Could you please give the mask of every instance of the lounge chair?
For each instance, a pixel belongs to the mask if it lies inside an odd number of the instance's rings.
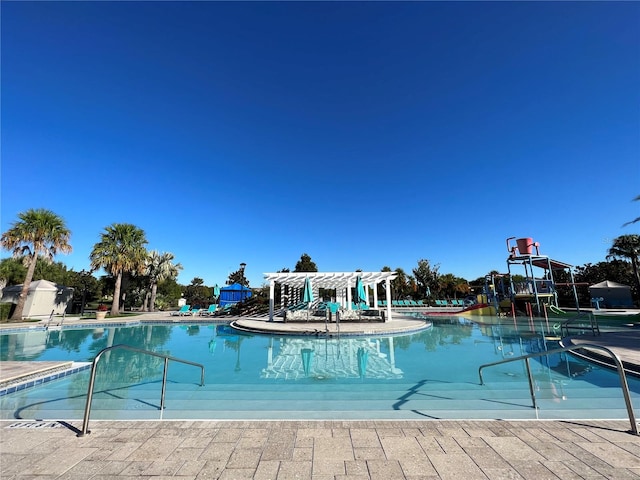
[[[202,316],[204,315],[209,316],[215,313],[217,308],[217,304],[210,304],[207,310],[201,310],[199,314]]]
[[[190,314],[190,305],[183,305],[179,310],[170,314],[172,316],[179,316],[186,315]]]
[[[215,311],[213,315],[225,315],[231,313],[231,309],[234,304],[230,303],[228,303]]]

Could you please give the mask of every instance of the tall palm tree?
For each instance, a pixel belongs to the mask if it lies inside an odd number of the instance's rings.
[[[73,250],[69,242],[71,232],[66,226],[64,220],[52,211],[44,209],[31,209],[18,214],[19,221],[15,222],[9,230],[4,233],[0,239],[2,247],[13,252],[14,257],[23,257],[27,268],[26,274],[16,307],[10,320],[21,320],[25,303],[38,258],[41,257],[46,261],[50,262],[58,252],[69,253]]]
[[[117,315],[120,309],[120,292],[124,273],[134,273],[143,274],[145,269],[145,263],[148,255],[145,246],[148,242],[144,231],[132,224],[120,223],[115,223],[105,228],[105,232],[101,234],[101,241],[94,245],[90,258],[92,270],[103,268],[115,277],[114,296],[110,314]]]
[[[151,312],[155,311],[155,303],[157,292],[157,287],[160,282],[171,278],[175,279],[180,271],[184,267],[179,263],[173,264],[174,256],[172,253],[168,252],[159,253],[156,249],[149,252],[146,267],[146,275],[150,278],[151,288],[151,295],[149,309]]]
[[[629,259],[631,262],[638,289],[640,292],[640,235],[636,234],[632,234],[628,235],[623,235],[614,239],[612,247],[608,251],[607,259],[612,258],[618,258]]]

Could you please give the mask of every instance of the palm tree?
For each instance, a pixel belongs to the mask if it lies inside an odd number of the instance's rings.
[[[629,259],[631,262],[638,289],[640,292],[640,274],[639,270],[640,262],[640,235],[636,234],[631,234],[629,235],[623,235],[614,239],[612,247],[608,251],[607,259],[612,258],[618,258]]]
[[[23,257],[27,268],[26,274],[16,308],[11,316],[11,320],[20,320],[22,315],[29,288],[33,277],[37,261],[40,256],[46,261],[50,262],[58,252],[69,253],[73,250],[69,242],[71,232],[66,226],[64,220],[52,211],[44,209],[31,209],[18,214],[19,221],[14,223],[11,228],[2,235],[0,242],[3,248],[13,251],[14,257]]]
[[[624,225],[623,223],[623,227],[634,223],[640,222],[640,217],[638,217],[633,220],[625,223]],[[640,195],[639,195],[632,200],[636,201],[640,201]]]
[[[410,291],[409,282],[411,277],[407,276],[402,268],[399,267],[395,269],[396,274],[396,278],[391,281],[391,286],[394,298],[395,299],[404,299],[408,295]]]
[[[94,245],[90,255],[91,267],[94,271],[102,267],[115,278],[114,296],[110,314],[116,316],[119,312],[120,292],[124,273],[133,273],[144,274],[145,264],[148,254],[144,246],[148,243],[143,230],[131,224],[115,223],[105,228],[105,232],[101,234],[101,241]]]
[[[158,283],[170,278],[175,279],[182,268],[181,263],[173,264],[174,256],[171,252],[166,252],[160,253],[156,250],[151,250],[149,254],[146,267],[146,275],[150,278],[151,288],[151,296],[149,308],[151,312],[155,311],[155,303]]]

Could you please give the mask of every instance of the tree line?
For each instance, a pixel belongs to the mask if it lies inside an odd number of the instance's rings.
[[[206,286],[201,278],[196,277],[186,286],[179,285],[176,280],[182,265],[176,262],[173,253],[145,249],[148,242],[144,231],[135,225],[124,223],[114,223],[105,228],[90,254],[90,272],[68,270],[63,263],[53,261],[58,253],[69,254],[72,250],[70,242],[71,233],[62,218],[48,209],[31,209],[18,214],[18,219],[0,238],[1,247],[12,252],[13,258],[0,260],[0,281],[5,285],[23,284],[22,290],[10,319],[18,320],[22,319],[25,301],[32,280],[44,279],[74,288],[74,298],[82,294],[82,303],[103,298],[106,292],[113,292],[111,315],[117,315],[125,305],[134,305],[145,311],[154,311],[158,307],[163,309],[175,304],[182,294],[189,303],[203,306],[212,300],[213,288]],[[450,273],[440,274],[439,265],[421,258],[409,274],[401,268],[395,268],[396,277],[392,282],[393,299],[461,298],[484,285],[484,276],[471,281]],[[630,234],[615,238],[604,262],[575,267],[575,282],[595,283],[608,280],[632,286],[633,300],[640,301],[640,235]],[[318,267],[305,252],[296,264],[294,272],[318,272]],[[249,283],[244,275],[244,263],[241,268],[228,276],[227,284],[238,283],[248,287]],[[101,268],[108,273],[97,280],[92,274]],[[257,299],[266,294],[268,287],[263,285],[257,292]],[[390,267],[384,266],[380,271],[392,271]],[[384,292],[380,290],[378,298],[383,298]],[[556,281],[568,281],[561,277]]]
[[[77,288],[77,293],[81,292],[85,300],[88,292],[90,299],[95,293],[102,297],[105,287],[113,287],[113,299],[111,305],[111,315],[117,315],[121,309],[123,284],[136,283],[144,286],[143,310],[155,311],[158,284],[168,279],[175,279],[182,267],[179,263],[174,263],[174,255],[168,252],[147,251],[146,246],[148,242],[144,231],[135,225],[124,223],[117,223],[107,226],[90,253],[90,272],[69,272],[62,264],[52,264],[57,253],[69,253],[73,250],[70,242],[71,232],[61,217],[48,209],[31,209],[18,214],[18,219],[0,238],[1,247],[12,252],[14,261],[5,258],[0,265],[0,275],[8,285],[20,278],[23,286],[10,320],[20,320],[23,316],[24,307],[31,282],[35,279],[44,278]],[[101,268],[106,271],[109,278],[100,282],[91,274]],[[39,265],[41,277],[36,275],[36,269]],[[47,276],[57,271],[55,275]]]

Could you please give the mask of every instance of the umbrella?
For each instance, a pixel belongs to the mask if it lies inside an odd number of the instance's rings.
[[[361,347],[357,349],[358,370],[360,378],[364,378],[366,375],[367,364],[368,358],[368,351]]]
[[[307,377],[310,373],[311,363],[313,356],[313,350],[308,348],[302,348],[301,351],[302,361],[304,372]]]
[[[314,299],[313,297],[313,293],[311,284],[310,280],[307,276],[305,279],[303,295],[303,302],[307,302],[307,321],[309,318],[309,312],[310,306]]]
[[[216,284],[213,288],[213,296],[214,300],[217,300],[219,298],[220,294],[220,289],[218,285]]]
[[[304,302],[310,303],[314,301],[313,294],[310,279],[307,277],[304,284],[303,299]]]
[[[356,301],[358,306],[359,316],[361,315],[361,302],[367,302],[367,296],[360,276],[357,276],[356,281]]]

